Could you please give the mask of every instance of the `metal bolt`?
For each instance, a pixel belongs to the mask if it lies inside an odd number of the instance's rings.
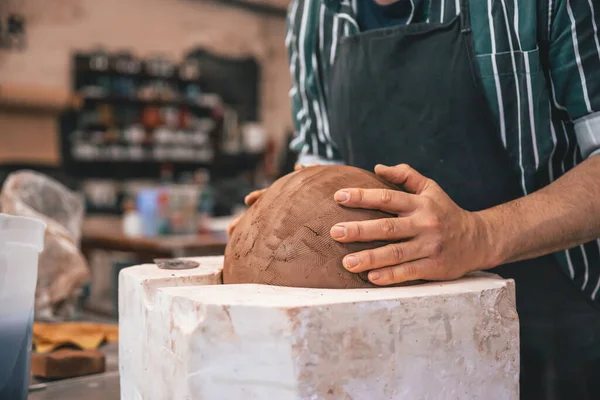
[[[154,259],[155,264],[161,269],[176,270],[183,270],[197,268],[200,263],[189,260],[181,259],[175,259]]]

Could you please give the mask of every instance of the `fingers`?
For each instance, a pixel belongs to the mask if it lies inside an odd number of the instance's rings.
[[[342,243],[380,241],[395,241],[412,237],[417,234],[417,227],[414,221],[410,216],[406,218],[387,218],[355,222],[347,222],[337,224],[331,228],[330,233],[331,237],[337,241]]]
[[[294,169],[294,171],[298,171],[304,168],[305,168],[305,166],[301,164],[295,164]]]
[[[420,259],[428,255],[427,249],[419,242],[411,239],[410,241],[391,244],[374,249],[368,250],[348,255],[343,259],[343,264],[346,269],[353,273],[357,273],[395,265]]]
[[[262,190],[257,190],[250,193],[245,197],[244,201],[247,206],[251,206],[263,196],[267,189],[260,189]],[[230,224],[227,229],[227,233],[230,237],[239,222],[243,214],[234,219]]]
[[[378,165],[375,168],[375,173],[385,180],[392,183],[399,185],[411,193],[418,194],[422,192],[432,181],[421,174],[407,164],[401,164],[393,167]]]
[[[243,217],[243,213],[242,215],[237,216],[230,224],[227,229],[227,235],[230,236],[231,236],[234,230],[239,223],[242,217]]]
[[[344,189],[337,191],[334,195],[334,199],[341,205],[346,207],[370,209],[375,209],[395,214],[404,214],[412,212],[418,208],[418,196],[396,190],[382,189],[367,189],[353,188],[351,189]]]
[[[261,189],[263,190],[257,190],[252,192],[246,196],[244,200],[246,205],[249,206],[253,204],[265,193],[266,189]]]
[[[370,271],[367,278],[374,284],[379,286],[383,286],[417,280],[424,279],[428,279],[427,272],[435,267],[430,259],[426,258],[424,258],[417,260],[408,262],[398,265],[392,266]]]
[[[257,190],[252,192],[245,197],[244,201],[247,206],[251,206],[264,194],[267,189],[263,189],[261,190]],[[230,224],[227,229],[227,233],[230,237],[235,228],[238,224],[243,215],[243,214],[234,219]]]

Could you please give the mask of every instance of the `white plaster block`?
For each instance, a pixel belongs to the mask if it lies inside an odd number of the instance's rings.
[[[122,399],[144,399],[149,398],[141,395],[140,387],[143,387],[148,376],[144,366],[148,362],[147,351],[150,345],[148,341],[153,334],[148,323],[148,316],[153,310],[155,303],[155,296],[159,288],[190,286],[196,287],[204,285],[221,285],[222,279],[223,255],[212,257],[186,258],[200,263],[197,268],[186,270],[171,270],[161,269],[153,264],[144,264],[123,269],[119,275],[119,363]]]
[[[519,331],[515,303],[514,282],[489,274],[476,274],[456,281],[394,288],[331,290],[288,288],[258,285],[228,285],[193,287],[165,287],[157,290],[150,303],[146,302],[138,312],[147,315],[144,325],[136,326],[137,338],[146,337],[143,361],[135,366],[140,372],[137,397],[121,396],[125,399],[247,400],[346,399],[364,400],[417,399],[518,399],[519,357]],[[123,363],[134,361],[126,358]]]

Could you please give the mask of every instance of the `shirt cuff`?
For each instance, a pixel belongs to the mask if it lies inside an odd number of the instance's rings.
[[[596,150],[591,153],[590,154],[588,157],[589,158],[596,155],[600,155],[600,149],[598,149]]]
[[[581,153],[584,159],[586,159],[592,156],[600,153],[600,112],[597,112],[578,119],[574,121],[574,126],[577,138]]]
[[[304,166],[319,165],[344,165],[344,162],[337,160],[332,160],[324,158],[324,157],[312,154],[300,154],[296,163]]]

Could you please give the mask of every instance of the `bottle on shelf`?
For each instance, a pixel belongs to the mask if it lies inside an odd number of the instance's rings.
[[[142,219],[139,213],[138,213],[136,205],[134,201],[130,199],[126,199],[123,204],[123,209],[122,226],[124,235],[128,237],[137,237],[142,236],[143,232]]]
[[[200,67],[199,63],[196,59],[189,57],[182,62],[179,68],[179,75],[182,81],[183,97],[187,100],[193,102],[198,102],[202,95],[201,87],[199,83],[200,73]]]
[[[91,52],[89,60],[89,65],[90,69],[94,71],[105,72],[108,70],[109,64],[109,57],[107,51],[101,46],[96,46],[96,48]]]
[[[231,155],[238,155],[242,150],[241,131],[237,112],[231,108],[225,108],[224,113],[223,128],[222,147],[225,153]]]
[[[210,183],[210,174],[208,170],[204,169],[198,169],[194,175],[194,179],[199,191],[199,196],[197,204],[198,218],[198,231],[203,234],[209,230],[208,226],[209,218],[213,215],[215,203],[215,193]]]
[[[170,218],[170,214],[169,193],[167,188],[160,188],[157,197],[158,232],[159,235],[166,235],[170,233],[170,224],[169,222]]]
[[[267,145],[267,141],[268,137],[264,129],[261,124],[255,123],[246,123],[241,127],[242,133],[242,138],[243,148],[245,152],[255,154],[260,153],[264,151]]]
[[[160,178],[161,184],[167,186],[172,184],[173,182],[173,167],[169,164],[163,164],[160,168]]]

